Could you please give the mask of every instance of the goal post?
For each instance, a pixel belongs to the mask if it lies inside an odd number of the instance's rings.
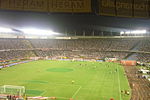
[[[9,94],[14,95],[23,96],[25,93],[25,87],[24,86],[20,86],[8,85],[3,85],[5,86],[1,86],[0,89],[0,94]]]

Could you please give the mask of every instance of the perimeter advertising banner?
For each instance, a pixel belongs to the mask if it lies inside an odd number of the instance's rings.
[[[130,17],[132,17],[132,4],[133,0],[116,0],[116,12],[117,16]]]
[[[49,12],[73,12],[77,13],[84,12],[91,12],[91,0],[49,0]]]
[[[148,0],[134,0],[134,7],[133,5],[134,13],[134,17],[139,17],[148,18],[149,16],[149,4]]]
[[[115,1],[117,0],[99,0],[99,6],[100,10],[98,11],[100,11],[100,15],[107,15],[110,16],[108,15],[112,16],[116,16],[116,8],[115,10],[116,6]]]
[[[99,14],[102,15],[116,16],[129,17],[135,17],[142,18],[140,17],[147,18],[149,17],[149,1],[147,0],[99,0]]]
[[[80,13],[80,12],[84,13],[91,12],[91,0],[0,0],[0,7],[1,9],[16,10],[32,11],[53,12],[61,12],[66,13],[64,12],[75,13]]]
[[[24,0],[24,3],[25,4],[25,2],[28,1],[26,4],[27,5],[25,5],[24,6],[24,10],[31,11],[42,11],[47,12],[48,10],[48,4],[47,0],[28,0]]]
[[[5,9],[8,10],[6,9],[11,10],[17,10],[32,11],[42,11],[47,12],[48,10],[48,4],[47,0],[0,0],[0,7],[1,9]]]
[[[0,0],[0,8],[3,9],[8,9],[9,7],[9,0]]]

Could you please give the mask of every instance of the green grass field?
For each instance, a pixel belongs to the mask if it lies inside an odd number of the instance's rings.
[[[51,97],[51,96],[59,98],[56,100],[69,100],[69,98],[73,98],[75,100],[110,100],[108,99],[113,98],[116,100],[128,100],[130,99],[130,95],[128,95],[121,93],[121,90],[130,90],[126,76],[124,74],[124,70],[122,66],[116,63],[111,63],[105,62],[101,63],[95,62],[79,62],[73,61],[75,62],[69,61],[56,61],[44,60],[46,61],[40,60],[42,61],[36,61],[18,65],[0,70],[0,86],[5,85],[12,85],[25,86],[26,88],[26,92],[28,96],[46,96]],[[72,85],[72,81],[76,81],[73,83]]]

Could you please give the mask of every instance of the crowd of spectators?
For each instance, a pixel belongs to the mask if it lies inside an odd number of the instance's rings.
[[[49,56],[50,57],[68,57],[72,58],[77,57],[96,59],[101,59],[107,57],[115,57],[120,59],[124,59],[129,54],[128,52],[124,52],[124,50],[129,51],[139,42],[139,39],[132,38],[134,39],[128,38],[101,38],[97,39],[52,39],[0,39],[0,60],[16,59],[21,58],[28,57],[32,57],[36,56],[43,57]],[[144,51],[149,52],[150,50],[150,41],[148,40],[142,40],[139,47],[139,51]],[[144,60],[149,61],[150,54],[138,54],[137,56],[139,60]]]
[[[1,39],[0,40],[0,60],[6,60],[13,59],[17,59],[33,56],[35,56],[33,52],[28,50],[27,49],[31,48],[30,43],[29,45],[28,40],[22,39],[17,39],[5,38],[5,39],[3,38]]]
[[[144,40],[142,40],[140,46],[139,51],[141,51],[150,52],[150,40],[146,39]]]
[[[137,55],[137,60],[144,62],[150,62],[150,52],[149,54],[150,50],[150,40],[148,38],[144,38],[143,40],[142,38],[139,44],[138,51],[141,51],[145,53],[139,53],[135,54]]]
[[[112,58],[113,57],[120,59],[122,59],[128,55],[128,53],[120,52],[112,52],[98,51],[72,51],[58,50],[50,50],[44,51],[40,50],[36,50],[36,53],[40,56],[44,57],[48,56],[53,58],[55,57],[62,58],[60,57],[75,58],[84,58],[89,59],[87,58],[92,59],[104,59],[106,57]]]
[[[136,44],[138,40],[124,39],[75,39],[65,40],[49,39],[37,39],[39,40],[32,39],[34,40],[30,40],[32,44],[33,44],[35,48],[50,48],[54,49],[69,50],[99,50],[103,51],[110,50],[130,50],[133,46],[134,44],[135,46],[135,42]]]
[[[137,53],[137,60],[142,62],[146,62],[149,63],[150,61],[150,54],[142,53]]]
[[[115,57],[121,59],[125,58],[128,54],[129,53],[119,52],[111,52],[113,49],[113,51],[118,50],[129,50],[136,44],[138,40],[124,39],[106,39],[102,38],[104,39],[74,39],[66,40],[48,39],[42,39],[36,40],[34,39],[30,40],[30,41],[35,48],[39,48],[44,49],[46,50],[39,50],[35,52],[40,56],[49,56],[54,57],[58,56],[75,57],[93,58],[99,58],[99,59],[107,57]]]
[[[33,52],[28,50],[12,50],[8,51],[4,51],[0,52],[0,60],[9,60],[12,59],[10,60],[15,59],[19,59],[27,57],[34,57],[35,56]]]
[[[27,49],[28,48],[28,44],[27,46],[25,42],[27,40],[17,39],[9,39],[11,38],[5,39],[7,38],[3,39],[4,38],[0,39],[0,50],[13,49]]]

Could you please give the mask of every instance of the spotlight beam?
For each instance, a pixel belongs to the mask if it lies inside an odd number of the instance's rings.
[[[27,35],[32,35],[45,36],[58,35],[60,34],[55,32],[54,32],[50,30],[44,30],[38,29],[34,29],[28,28],[30,29],[21,29],[22,32]]]

